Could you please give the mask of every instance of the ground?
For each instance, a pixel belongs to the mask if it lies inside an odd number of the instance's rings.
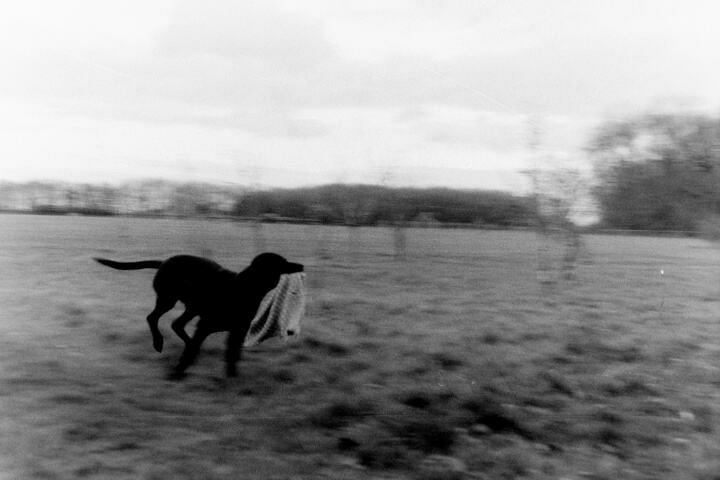
[[[269,225],[258,228],[226,221],[0,215],[0,432],[0,478],[58,479],[75,478],[165,479],[458,478],[643,478],[714,479],[720,472],[720,441],[717,434],[720,382],[720,247],[698,239],[637,237],[587,236],[572,279],[563,278],[561,245],[531,232],[409,229],[403,258],[395,257],[392,229]],[[144,318],[153,306],[152,271],[119,272],[93,263],[93,255],[122,260],[160,259],[179,252],[206,255],[233,269],[241,269],[259,250],[272,250],[306,265],[310,297],[301,335],[296,341],[267,343],[246,350],[237,380],[223,378],[222,335],[212,336],[184,382],[165,380],[182,347],[168,326],[179,308],[160,321],[167,343],[163,354],[155,353]]]

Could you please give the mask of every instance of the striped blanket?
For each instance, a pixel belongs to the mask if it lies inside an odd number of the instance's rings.
[[[285,274],[281,276],[277,287],[269,292],[262,301],[255,317],[252,322],[243,346],[253,346],[274,337],[280,337],[286,340],[290,336],[297,336],[300,332],[300,321],[305,311],[305,305],[306,299],[305,274],[301,273]]]

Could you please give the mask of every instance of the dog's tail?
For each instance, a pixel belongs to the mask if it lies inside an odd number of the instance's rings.
[[[159,268],[163,261],[157,260],[153,260],[133,262],[119,262],[107,259],[99,258],[95,257],[94,260],[101,264],[115,269],[122,270],[154,269]]]

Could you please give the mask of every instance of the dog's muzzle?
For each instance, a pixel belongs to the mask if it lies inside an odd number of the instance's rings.
[[[304,271],[304,267],[302,264],[289,262],[288,263],[287,273],[295,273],[302,272]]]

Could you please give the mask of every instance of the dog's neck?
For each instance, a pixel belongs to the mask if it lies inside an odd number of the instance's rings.
[[[235,275],[234,281],[238,288],[241,288],[248,292],[255,292],[262,297],[275,287],[280,282],[272,280],[279,280],[279,278],[275,279],[268,276],[260,275],[261,276],[256,275],[248,268]]]

